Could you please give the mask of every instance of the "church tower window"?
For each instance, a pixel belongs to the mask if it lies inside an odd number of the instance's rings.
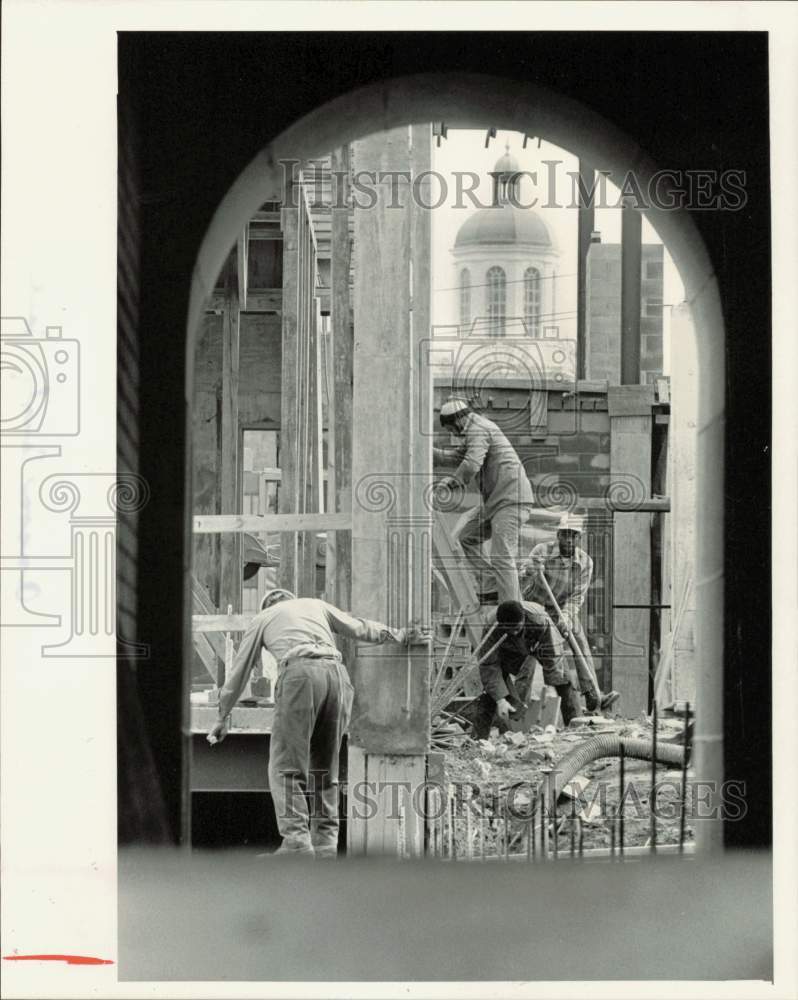
[[[524,316],[527,332],[531,336],[540,337],[541,301],[540,271],[536,268],[530,267],[525,270],[524,277]]]
[[[463,268],[460,273],[460,322],[461,334],[467,333],[470,327],[471,321],[471,287],[470,272],[468,268]]]
[[[487,273],[487,299],[488,331],[490,336],[503,336],[505,332],[506,300],[506,276],[504,271],[501,267],[495,266],[489,269]]]

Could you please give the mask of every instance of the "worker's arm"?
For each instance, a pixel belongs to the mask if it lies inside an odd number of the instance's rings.
[[[259,662],[262,648],[262,626],[256,617],[245,632],[238,649],[231,669],[219,694],[218,720],[208,737],[210,742],[220,742],[227,735],[230,713],[243,692],[255,664]]]
[[[540,573],[545,570],[545,558],[547,551],[547,546],[545,541],[534,546],[526,559],[521,562],[519,569],[519,575],[523,578],[532,578],[537,579]]]
[[[432,451],[433,453],[433,460],[435,464],[450,465],[455,465],[460,462],[463,457],[465,450],[463,446],[454,447],[450,446],[446,447],[442,447],[433,445]]]
[[[453,477],[466,486],[481,471],[490,443],[490,432],[488,428],[478,425],[472,421],[466,426],[465,433],[466,443],[465,452],[461,461]]]
[[[480,675],[484,691],[498,704],[506,700],[509,692],[502,673],[498,649],[494,649],[480,665]]]
[[[573,628],[578,619],[582,607],[592,578],[593,562],[590,556],[585,553],[578,574],[574,573],[573,588],[563,604],[561,609],[566,619],[566,624],[569,628]]]
[[[412,625],[402,629],[394,629],[384,624],[366,619],[353,617],[330,604],[324,603],[325,611],[330,628],[337,634],[364,642],[375,644],[381,644],[389,640],[402,644],[421,643],[428,641],[426,634],[421,630]]]

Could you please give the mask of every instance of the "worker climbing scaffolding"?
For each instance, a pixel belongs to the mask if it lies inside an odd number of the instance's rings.
[[[453,448],[433,448],[433,459],[438,464],[458,462],[455,472],[442,481],[452,489],[463,490],[477,477],[482,502],[471,511],[457,533],[457,540],[476,579],[477,596],[482,605],[521,599],[521,593],[516,563],[521,528],[529,518],[533,504],[533,492],[523,466],[513,446],[498,426],[480,414],[475,413],[466,399],[451,397],[441,406],[440,425],[463,440],[460,446]],[[483,555],[482,544],[490,541],[490,560]]]

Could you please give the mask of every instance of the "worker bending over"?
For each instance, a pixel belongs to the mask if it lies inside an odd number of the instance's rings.
[[[265,594],[261,606],[244,635],[219,698],[219,719],[208,736],[210,742],[222,741],[228,732],[230,713],[243,692],[253,667],[260,662],[261,650],[265,648],[277,659],[278,668],[268,770],[269,782],[282,842],[279,851],[336,857],[338,839],[338,767],[341,742],[350,720],[354,691],[333,634],[377,644],[390,640],[403,644],[428,642],[428,637],[414,626],[397,630],[377,622],[355,618],[319,599],[297,598],[288,590],[276,589]],[[309,817],[305,791],[312,793],[313,810]]]
[[[560,521],[555,541],[538,543],[520,569],[524,598],[542,605],[566,638],[570,632],[584,658],[583,664],[578,656],[573,658],[576,671],[588,711],[606,710],[619,699],[617,690],[604,695],[598,685],[590,647],[581,620],[581,612],[592,577],[594,561],[580,545],[584,521],[577,515],[564,514]]]
[[[469,715],[473,720],[475,737],[486,739],[494,722],[507,723],[511,713],[526,711],[536,662],[541,664],[545,683],[554,687],[560,697],[563,722],[566,727],[572,718],[582,715],[578,692],[570,680],[563,639],[551,618],[540,604],[510,601],[499,605],[496,611],[496,628],[489,637],[485,636],[482,641],[492,651],[480,665],[480,674],[484,689]],[[489,620],[486,630],[493,624]]]
[[[533,492],[523,466],[514,448],[497,425],[480,414],[474,413],[465,400],[452,397],[442,405],[439,421],[443,427],[464,440],[458,448],[433,448],[433,457],[438,463],[460,461],[454,474],[443,481],[452,488],[465,487],[478,476],[482,503],[472,510],[458,532],[457,538],[475,575],[478,598],[484,604],[521,599],[521,593],[516,562],[519,546],[520,529],[530,516],[533,503]],[[490,540],[490,562],[482,554],[482,542]]]

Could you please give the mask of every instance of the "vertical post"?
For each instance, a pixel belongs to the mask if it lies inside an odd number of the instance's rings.
[[[577,379],[585,379],[587,368],[587,256],[590,246],[591,235],[595,224],[595,209],[592,195],[595,178],[595,170],[580,159],[578,176],[579,198],[578,223],[577,301]]]
[[[352,410],[353,388],[353,330],[349,280],[351,256],[349,192],[349,149],[346,145],[332,153],[333,204],[331,216],[331,309],[332,398],[329,407],[330,425],[334,429],[328,444],[331,473],[328,485],[330,509],[339,512],[352,510]],[[350,608],[352,555],[351,532],[338,532],[335,538],[334,579],[331,586],[335,603],[344,608]]]
[[[650,611],[648,606],[651,602],[651,514],[632,510],[614,514],[613,549],[613,604],[638,607],[614,608],[612,648],[612,686],[621,692],[623,712],[630,718],[648,710],[650,678]],[[611,481],[609,493],[643,498],[650,495],[651,471],[653,387],[623,386],[609,388],[608,399],[611,434],[610,459]]]
[[[239,449],[239,370],[240,314],[237,279],[228,273],[222,331],[222,401],[220,439],[221,451],[221,514],[239,514],[240,474]],[[241,536],[237,533],[226,533],[221,536],[220,549],[220,582],[219,607],[225,607],[229,604],[240,610],[242,583]]]
[[[626,204],[622,207],[621,260],[621,383],[625,385],[634,385],[640,383],[641,336],[640,325],[641,300],[642,217],[640,211]]]
[[[298,347],[297,312],[298,286],[298,256],[297,239],[298,217],[298,194],[292,181],[287,180],[281,217],[281,225],[283,236],[282,342],[280,457],[281,479],[279,490],[279,513],[294,513],[298,512],[296,447],[298,432],[297,392],[298,383],[297,358]],[[297,574],[297,533],[291,532],[281,534],[279,582],[281,586],[294,592],[298,591]]]
[[[356,255],[354,313],[358,327],[353,356],[354,393],[352,407],[352,609],[356,614],[402,626],[405,621],[390,620],[389,579],[394,572],[412,572],[412,610],[403,594],[395,612],[429,622],[429,555],[428,510],[424,501],[431,474],[431,440],[423,434],[419,408],[429,396],[429,372],[419,369],[420,341],[428,335],[429,297],[429,213],[413,205],[408,185],[398,192],[402,207],[389,207],[397,197],[388,179],[378,189],[377,205],[355,210],[355,247]],[[408,780],[413,789],[425,773],[425,756],[428,748],[430,647],[410,647],[409,711],[397,712],[397,706],[407,706],[407,650],[388,643],[382,647],[364,645],[358,649],[352,670],[356,701],[349,743],[364,750],[368,774],[379,759],[390,757],[392,780]],[[389,178],[391,171],[410,171],[416,175],[429,168],[431,152],[430,126],[396,129],[360,140],[356,146],[358,167]],[[382,807],[369,822],[368,851],[390,841],[389,829],[397,822]],[[396,532],[405,542],[396,546],[399,565],[390,559],[389,541]],[[408,829],[408,847],[414,854],[423,844],[423,838]],[[416,815],[407,817],[408,825],[422,821]],[[405,555],[412,551],[412,570]]]

